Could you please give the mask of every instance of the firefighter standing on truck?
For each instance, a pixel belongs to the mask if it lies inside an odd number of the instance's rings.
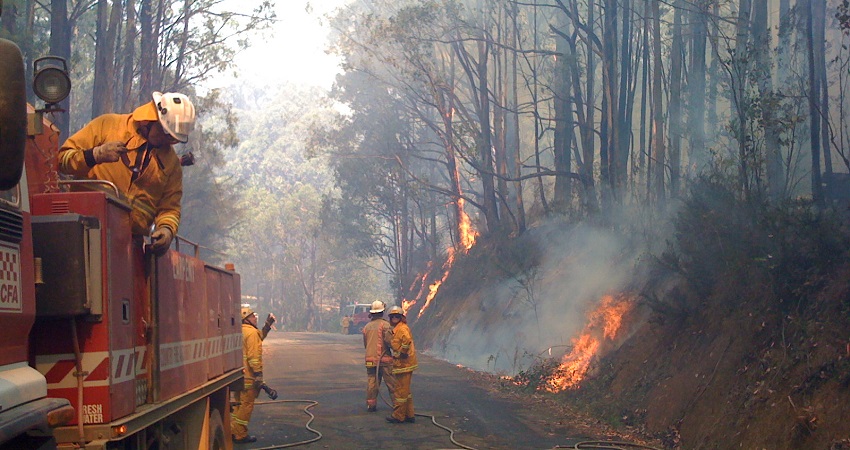
[[[275,319],[274,314],[269,314],[262,331],[257,328],[257,316],[250,306],[244,304],[241,309],[243,342],[243,358],[244,386],[239,395],[239,404],[233,411],[231,415],[232,420],[233,442],[239,444],[256,442],[256,437],[248,434],[248,426],[254,407],[254,403],[263,385],[262,341],[267,335]]]
[[[367,412],[373,412],[377,411],[377,399],[382,378],[386,384],[391,398],[394,390],[395,382],[392,372],[393,359],[391,355],[390,347],[392,336],[391,324],[383,318],[385,306],[383,302],[377,300],[372,303],[370,311],[370,322],[365,325],[362,330],[365,352],[365,363],[367,371]]]
[[[112,182],[126,197],[131,206],[131,225],[133,234],[144,236],[150,234],[154,253],[163,254],[167,251],[179,227],[183,189],[181,161],[173,149],[174,144],[187,142],[195,122],[195,109],[190,99],[182,94],[153,92],[152,101],[136,108],[131,114],[104,114],[94,119],[67,140],[59,150],[58,164],[60,172],[82,179],[102,180]]]
[[[394,359],[392,372],[395,379],[395,387],[393,395],[393,413],[385,419],[390,423],[415,422],[415,416],[411,388],[412,374],[418,367],[416,353],[411,331],[407,323],[403,308],[394,305],[389,311],[390,322],[393,327],[393,335],[391,343]]]

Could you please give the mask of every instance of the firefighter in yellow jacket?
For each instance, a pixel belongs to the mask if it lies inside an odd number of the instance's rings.
[[[385,304],[381,301],[377,300],[372,303],[370,311],[370,322],[365,325],[362,330],[365,353],[365,364],[367,371],[367,412],[373,412],[377,411],[377,400],[381,383],[383,379],[392,398],[395,382],[392,372],[392,365],[393,361],[390,348],[392,336],[391,324],[384,319]]]
[[[183,191],[181,162],[172,146],[180,142],[187,142],[195,122],[195,109],[190,99],[182,94],[153,92],[151,102],[138,107],[130,114],[104,114],[94,119],[67,140],[60,149],[58,158],[60,171],[80,179],[104,180],[113,183],[131,204],[131,224],[133,235],[151,235],[153,251],[158,254],[165,253],[178,229],[180,220],[180,205]],[[153,224],[154,232],[149,232]]]
[[[394,358],[392,372],[395,379],[395,387],[393,395],[393,413],[385,419],[391,423],[415,422],[413,399],[411,388],[412,374],[418,367],[416,352],[411,332],[402,308],[394,305],[389,311],[390,322],[393,327],[393,335],[391,343]]]
[[[239,405],[231,412],[233,443],[247,443],[256,442],[256,437],[248,434],[248,426],[254,407],[254,402],[258,395],[263,383],[262,343],[264,335],[257,327],[257,315],[249,306],[243,305],[241,309],[243,342],[243,356],[244,387],[239,395]]]

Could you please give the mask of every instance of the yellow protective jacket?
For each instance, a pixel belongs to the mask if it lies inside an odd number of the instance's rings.
[[[393,337],[391,343],[394,357],[392,374],[411,372],[418,368],[418,363],[414,343],[410,329],[406,322],[402,321],[394,326],[393,331]],[[406,354],[407,358],[402,358],[402,354]]]
[[[250,324],[242,323],[243,345],[243,361],[244,383],[245,389],[249,389],[254,387],[255,374],[263,371],[262,354],[262,333],[257,328]]]
[[[183,192],[182,179],[182,170],[179,159],[171,146],[155,148],[149,146],[146,139],[136,131],[140,122],[158,121],[155,103],[151,102],[137,108],[132,114],[105,114],[96,118],[68,139],[59,150],[58,165],[61,172],[79,179],[93,179],[111,181],[125,195],[132,208],[131,215],[132,233],[147,236],[152,223],[158,227],[167,227],[176,235],[180,220],[180,206]],[[85,158],[85,151],[110,141],[121,141],[129,149],[127,156],[131,165],[135,165],[139,153],[143,155],[147,147],[151,148],[148,163],[140,173],[136,180],[132,181],[133,171],[122,161],[97,164],[89,166]]]
[[[393,361],[390,351],[390,345],[392,337],[392,325],[384,319],[374,319],[365,325],[362,330],[365,350],[365,364],[367,368],[377,367],[378,363],[385,367],[392,365]]]

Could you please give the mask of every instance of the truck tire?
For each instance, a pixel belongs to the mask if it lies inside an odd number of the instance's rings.
[[[209,450],[224,450],[226,447],[224,428],[221,413],[216,409],[212,409],[210,414],[209,425]]]

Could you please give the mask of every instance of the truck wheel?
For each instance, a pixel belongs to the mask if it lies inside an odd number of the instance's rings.
[[[213,409],[210,414],[209,427],[209,450],[224,450],[226,447],[224,428],[221,414],[217,409]]]

